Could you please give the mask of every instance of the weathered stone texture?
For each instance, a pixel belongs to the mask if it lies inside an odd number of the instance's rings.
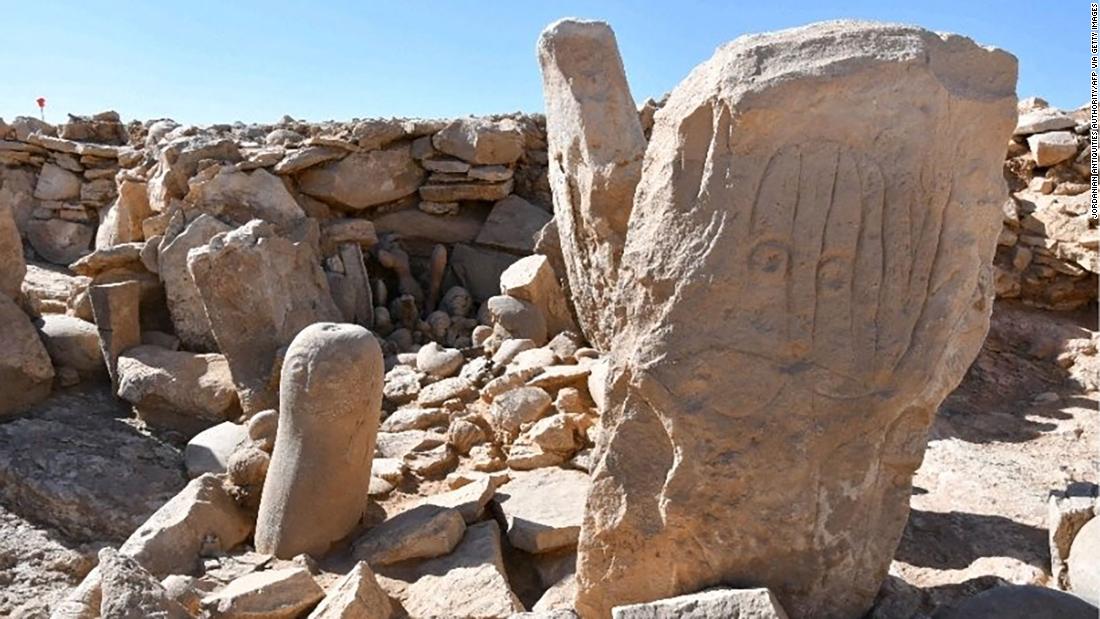
[[[636,185],[640,178],[646,143],[612,29],[603,22],[563,20],[546,27],[537,44],[546,104],[550,180],[553,193],[554,213],[571,294],[581,328],[592,343],[605,351],[610,348],[615,327],[613,296]]]
[[[276,234],[271,223],[254,220],[240,228],[214,237],[208,244],[188,251],[188,269],[199,291],[219,349],[226,356],[244,413],[251,414],[277,406],[277,397],[273,373],[279,348],[288,345],[299,331],[315,322],[340,320],[340,314],[332,299],[314,247],[307,241],[296,242]]]
[[[319,323],[306,328],[292,341],[283,364],[280,388],[278,431],[260,505],[255,538],[257,550],[287,559],[304,552],[320,556],[336,541],[350,533],[364,513],[380,413],[384,367],[378,341],[364,328],[349,324]]]
[[[869,608],[889,565],[908,513],[912,474],[921,462],[929,424],[939,403],[961,378],[984,340],[992,304],[991,265],[1006,191],[1001,171],[1006,142],[1015,124],[1015,58],[955,35],[939,35],[914,27],[853,22],[833,22],[742,38],[721,48],[678,86],[656,118],[628,230],[616,300],[624,320],[611,349],[610,385],[579,548],[577,609],[586,617],[606,617],[613,606],[694,592],[720,583],[750,583],[769,587],[794,617],[859,617]]]

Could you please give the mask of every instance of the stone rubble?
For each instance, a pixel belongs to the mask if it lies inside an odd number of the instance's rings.
[[[700,67],[670,97],[634,105],[614,36],[606,23],[563,20],[548,27],[537,44],[549,115],[184,126],[169,120],[123,124],[115,112],[73,118],[58,127],[25,116],[0,125],[0,501],[44,517],[67,535],[114,544],[60,605],[54,617],[784,617],[857,615],[871,607],[902,523],[933,407],[961,375],[984,333],[981,316],[955,334],[951,358],[928,354],[893,382],[883,369],[875,380],[902,393],[880,414],[848,423],[839,411],[807,437],[798,397],[768,401],[767,418],[740,417],[733,432],[720,412],[780,389],[767,358],[807,355],[798,343],[765,342],[763,350],[740,350],[751,328],[778,333],[775,265],[800,259],[774,220],[761,218],[755,236],[769,239],[741,257],[741,244],[725,245],[736,226],[713,213],[727,186],[702,188],[713,157],[740,157],[757,152],[777,161],[759,192],[778,195],[793,181],[812,189],[829,161],[868,173],[868,192],[905,175],[869,165],[852,144],[856,130],[884,121],[849,113],[880,82],[885,89],[900,82],[876,36],[897,36],[905,48],[945,56],[941,66],[915,65],[906,106],[931,87],[949,86],[929,105],[933,117],[948,99],[960,104],[947,132],[969,146],[928,148],[941,165],[1011,133],[1003,165],[1012,196],[982,225],[951,220],[980,246],[957,286],[941,281],[942,304],[958,319],[960,298],[987,316],[992,294],[1055,310],[1081,309],[1097,299],[1097,222],[1088,218],[1088,124],[1084,112],[1049,108],[1041,99],[1021,101],[1015,130],[1005,121],[1010,60],[951,34],[842,22],[808,27],[811,41],[844,41],[833,52],[782,60],[789,32],[745,38]],[[1053,583],[1097,602],[1095,495],[1050,498]],[[748,90],[783,83],[776,110],[805,87],[848,99],[820,104],[835,126],[755,121]],[[114,399],[135,414],[107,429],[79,417],[75,394],[109,380]],[[856,58],[857,87],[813,81],[802,65]],[[952,88],[971,79],[956,72],[952,55],[974,60],[970,71],[992,73],[984,108]],[[814,394],[823,400],[859,396],[848,366]],[[736,299],[757,306],[713,311],[730,287],[745,278],[753,287]],[[805,150],[808,170],[785,176],[783,143]],[[993,193],[961,181],[956,189],[989,213]],[[725,82],[757,53],[763,77]],[[1002,164],[1001,152],[980,152],[980,181]],[[832,286],[857,267],[838,247]],[[831,231],[848,242],[867,227],[844,219]],[[149,433],[185,446],[181,458],[145,441]],[[18,416],[56,398],[74,411]],[[908,144],[913,127],[897,117],[890,144]],[[712,137],[726,131],[740,156],[720,151]],[[757,269],[711,264],[730,253]],[[140,466],[120,468],[111,453],[135,454]],[[746,362],[715,357],[713,350],[739,349]],[[48,457],[59,444],[77,455],[59,462]],[[813,358],[817,371],[837,370],[834,358]],[[717,583],[767,585],[770,589],[709,588]],[[950,334],[919,330],[921,345]]]

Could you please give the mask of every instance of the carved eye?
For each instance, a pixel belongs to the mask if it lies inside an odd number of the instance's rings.
[[[819,288],[824,290],[835,291],[844,288],[848,281],[850,274],[850,260],[840,257],[833,257],[825,260],[820,263],[818,269],[818,280]]]
[[[749,263],[751,270],[768,275],[786,272],[789,257],[789,250],[783,243],[776,241],[765,241],[756,245],[750,254]]]

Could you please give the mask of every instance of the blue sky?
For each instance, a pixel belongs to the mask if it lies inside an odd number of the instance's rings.
[[[379,116],[451,116],[542,109],[540,78],[533,48],[544,25],[565,15],[607,20],[615,29],[636,101],[668,91],[721,44],[740,35],[844,17],[915,23],[932,29],[957,32],[1013,52],[1020,59],[1020,96],[1041,95],[1059,107],[1076,107],[1086,102],[1088,90],[1088,2],[1047,2],[909,1],[790,2],[786,1],[722,2],[694,0],[577,2],[489,1],[298,2],[237,0],[169,2],[143,1],[0,0],[0,118],[37,113],[34,98],[47,97],[47,120],[63,122],[65,113],[88,113],[115,108],[126,119],[171,117],[187,123],[246,121],[273,122],[285,114],[310,120]]]

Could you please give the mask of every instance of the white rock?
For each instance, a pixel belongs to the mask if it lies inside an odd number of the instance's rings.
[[[714,589],[693,594],[664,599],[653,602],[615,607],[612,611],[612,619],[661,619],[675,617],[679,619],[709,619],[719,617],[751,619],[787,619],[787,615],[773,594],[766,587],[755,589]]]
[[[497,489],[496,498],[507,523],[507,536],[514,547],[532,553],[541,553],[576,546],[584,513],[584,507],[590,484],[589,476],[578,471],[554,468],[548,468],[514,475],[513,480]]]

